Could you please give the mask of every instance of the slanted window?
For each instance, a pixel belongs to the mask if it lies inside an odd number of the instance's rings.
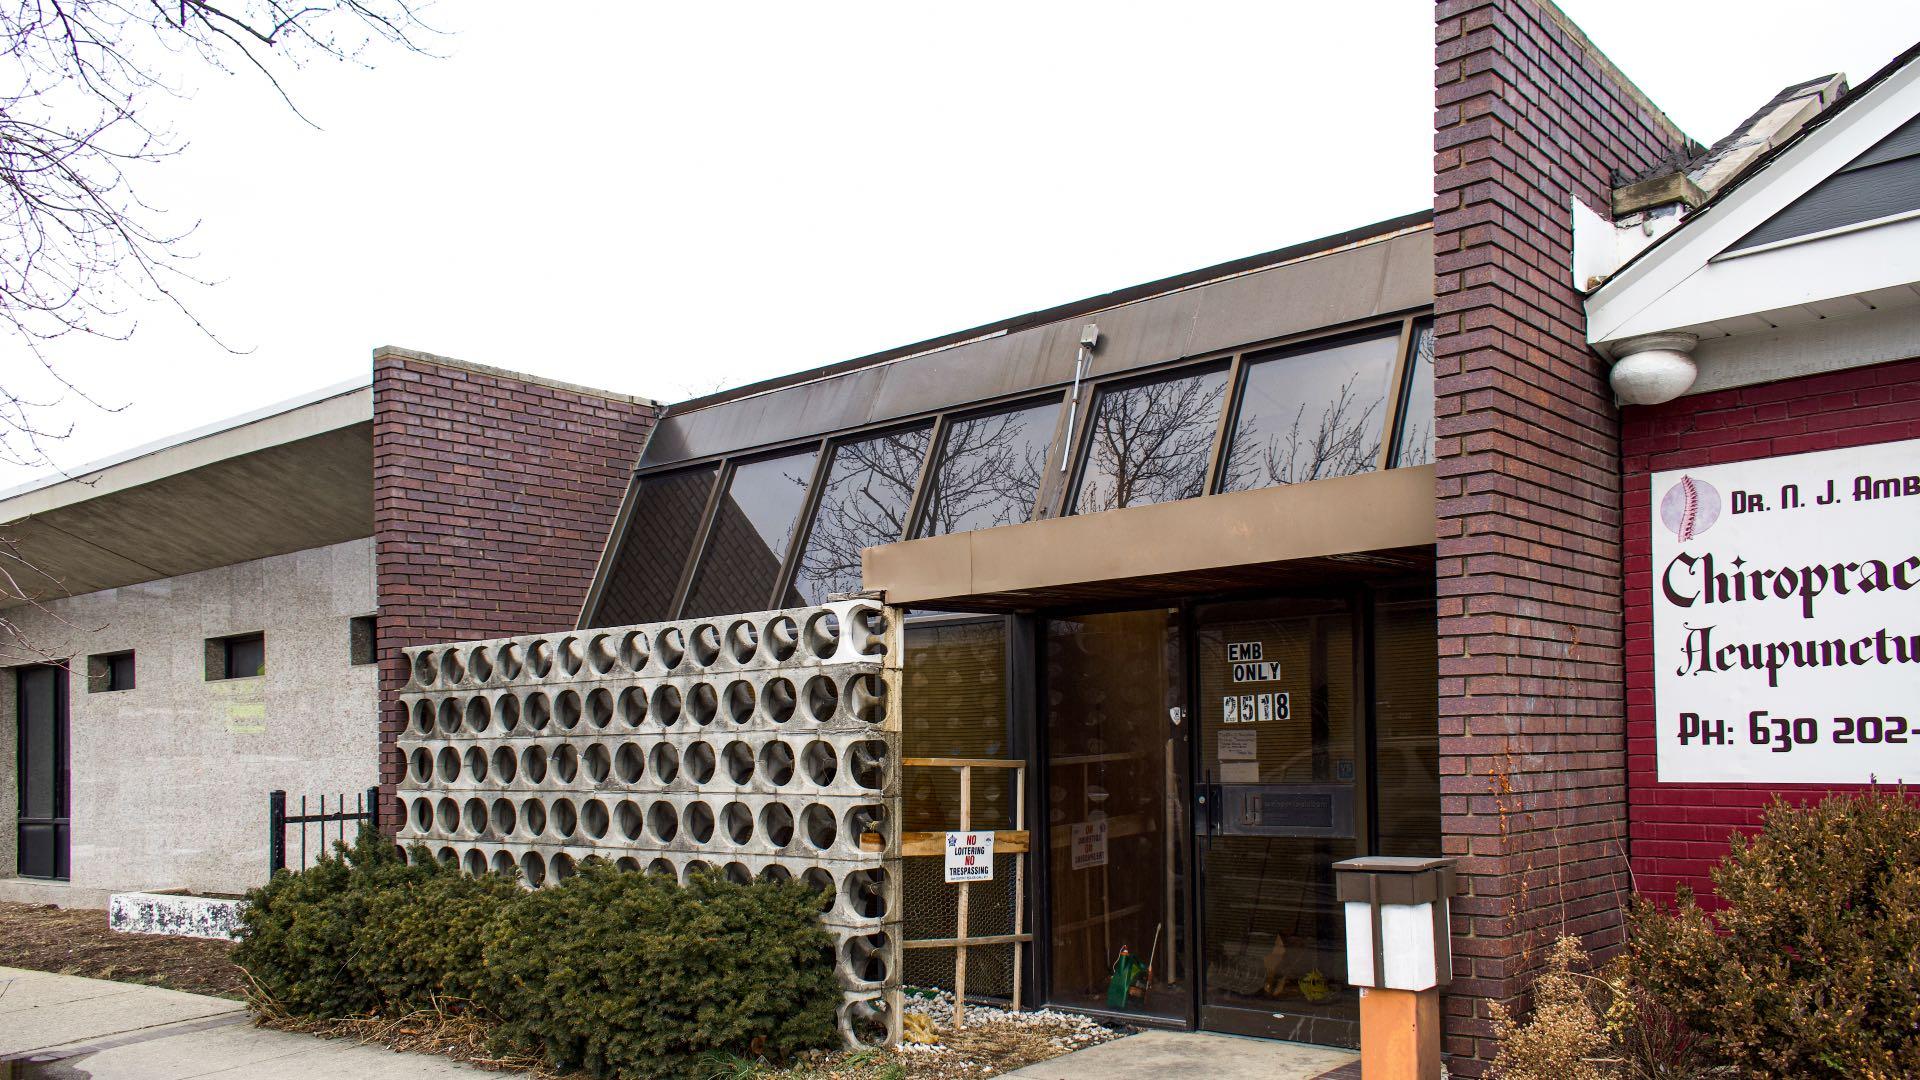
[[[1027,522],[1034,515],[1060,408],[1057,398],[1044,403],[953,421],[947,429],[929,474],[930,491],[915,536],[934,536]]]
[[[365,615],[351,618],[349,626],[349,645],[350,663],[357,666],[370,665],[377,661],[377,620],[375,615]]]
[[[1370,472],[1378,466],[1399,337],[1397,332],[1326,347],[1249,357],[1244,364],[1241,391],[1219,489],[1228,493]]]
[[[589,625],[610,626],[666,620],[674,617],[673,604],[718,472],[718,465],[709,465],[640,479],[631,501],[625,527]]]
[[[116,653],[91,655],[88,659],[88,692],[111,692],[135,689],[135,653],[131,650]]]
[[[902,539],[928,446],[930,424],[835,445],[804,550],[795,569],[791,592],[794,604],[819,604],[833,595],[858,591],[862,581],[861,549]]]
[[[1434,461],[1434,412],[1435,408],[1434,365],[1435,339],[1431,322],[1424,322],[1416,326],[1407,367],[1407,375],[1393,465],[1397,467],[1424,465]]]
[[[1101,391],[1094,402],[1085,443],[1084,462],[1073,512],[1081,514],[1196,497],[1204,491],[1218,420],[1227,390],[1227,368],[1218,368]]]
[[[765,609],[776,585],[805,500],[818,452],[811,448],[802,452],[744,463],[734,469],[724,496],[719,500],[683,616],[697,617]],[[803,602],[795,599],[779,606],[798,606]]]
[[[206,679],[211,681],[264,676],[265,654],[263,633],[248,634],[206,639]]]

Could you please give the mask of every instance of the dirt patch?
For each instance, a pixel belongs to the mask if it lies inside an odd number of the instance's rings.
[[[245,976],[230,960],[231,942],[119,932],[109,929],[105,911],[0,902],[0,965],[93,978],[144,984],[188,992],[242,999]]]

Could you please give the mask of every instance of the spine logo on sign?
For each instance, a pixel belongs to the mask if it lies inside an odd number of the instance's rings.
[[[1714,466],[1654,477],[1660,525],[1651,536],[1657,763],[1662,782],[1807,783],[1896,782],[1920,777],[1920,731],[1910,731],[1909,718],[1920,719],[1920,512],[1920,440]]]

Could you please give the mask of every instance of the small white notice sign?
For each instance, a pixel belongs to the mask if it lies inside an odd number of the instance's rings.
[[[1071,825],[1071,842],[1072,846],[1071,867],[1075,871],[1106,866],[1108,862],[1107,821],[1103,819]]]
[[[1218,749],[1217,756],[1220,761],[1258,761],[1258,731],[1223,731],[1218,734]]]
[[[995,835],[992,831],[974,832],[950,831],[945,834],[945,866],[944,881],[949,883],[993,880],[993,859]]]

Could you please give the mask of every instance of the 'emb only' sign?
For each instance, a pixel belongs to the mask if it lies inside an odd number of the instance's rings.
[[[944,879],[946,883],[991,881],[993,877],[993,856],[995,835],[992,831],[980,832],[949,831],[945,835],[945,870]]]

